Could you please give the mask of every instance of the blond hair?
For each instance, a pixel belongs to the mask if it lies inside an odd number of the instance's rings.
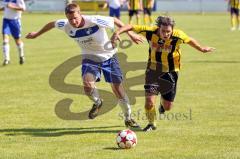
[[[65,14],[71,14],[76,12],[80,12],[80,8],[79,5],[78,5],[74,3],[72,3],[68,4],[65,8]]]

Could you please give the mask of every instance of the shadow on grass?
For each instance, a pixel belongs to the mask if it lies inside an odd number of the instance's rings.
[[[107,150],[112,150],[115,151],[124,150],[126,149],[122,149],[117,147],[107,147],[102,149]]]
[[[120,131],[122,129],[114,130],[106,130],[109,128],[120,128],[123,126],[108,126],[104,127],[95,127],[77,128],[30,128],[12,129],[0,129],[0,134],[4,133],[7,136],[13,136],[28,135],[36,137],[55,137],[67,135],[77,135],[93,133],[97,134],[100,133],[116,133]]]
[[[227,64],[240,63],[240,61],[234,60],[235,61],[231,60],[212,60],[214,61],[206,60],[192,60],[190,61],[186,61],[183,63],[223,63]]]

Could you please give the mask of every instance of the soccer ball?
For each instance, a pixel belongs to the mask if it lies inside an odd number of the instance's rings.
[[[135,133],[131,130],[123,130],[119,132],[118,133],[116,139],[117,144],[120,148],[125,149],[129,149],[136,146],[137,142],[137,137]]]

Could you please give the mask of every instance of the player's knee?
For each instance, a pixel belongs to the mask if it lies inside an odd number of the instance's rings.
[[[149,110],[153,108],[154,106],[154,102],[150,100],[147,100],[145,104],[145,109],[148,109]]]
[[[145,104],[145,109],[149,110],[153,109],[154,105],[152,104]]]
[[[173,106],[173,102],[168,101],[164,101],[163,103],[162,101],[162,104],[164,108],[164,110],[169,111]]]
[[[8,39],[4,39],[3,41],[3,45],[8,45],[9,44],[9,40]]]
[[[92,92],[94,88],[93,88],[89,86],[84,86],[84,91],[86,95],[91,95]]]
[[[23,47],[24,43],[21,41],[17,42],[16,41],[17,46]]]
[[[126,94],[122,97],[124,98],[119,99],[118,102],[120,104],[126,104],[124,105],[129,104],[129,99],[127,95]]]

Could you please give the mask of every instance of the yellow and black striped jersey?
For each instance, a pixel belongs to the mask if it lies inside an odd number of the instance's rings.
[[[140,10],[141,8],[141,1],[139,0],[128,0],[129,2],[130,10]]]
[[[152,8],[152,0],[142,0],[143,9],[144,8]]]
[[[230,7],[233,8],[239,9],[240,7],[240,0],[229,0]]]
[[[171,37],[169,40],[165,41],[159,37],[158,32],[158,27],[156,26],[133,25],[133,31],[134,31],[145,36],[149,44],[149,53],[148,68],[152,69],[153,70],[158,70],[162,72],[166,72],[179,71],[181,66],[180,62],[181,56],[180,44],[184,43],[188,43],[190,41],[190,37],[188,36],[182,31],[178,29],[174,29]]]

